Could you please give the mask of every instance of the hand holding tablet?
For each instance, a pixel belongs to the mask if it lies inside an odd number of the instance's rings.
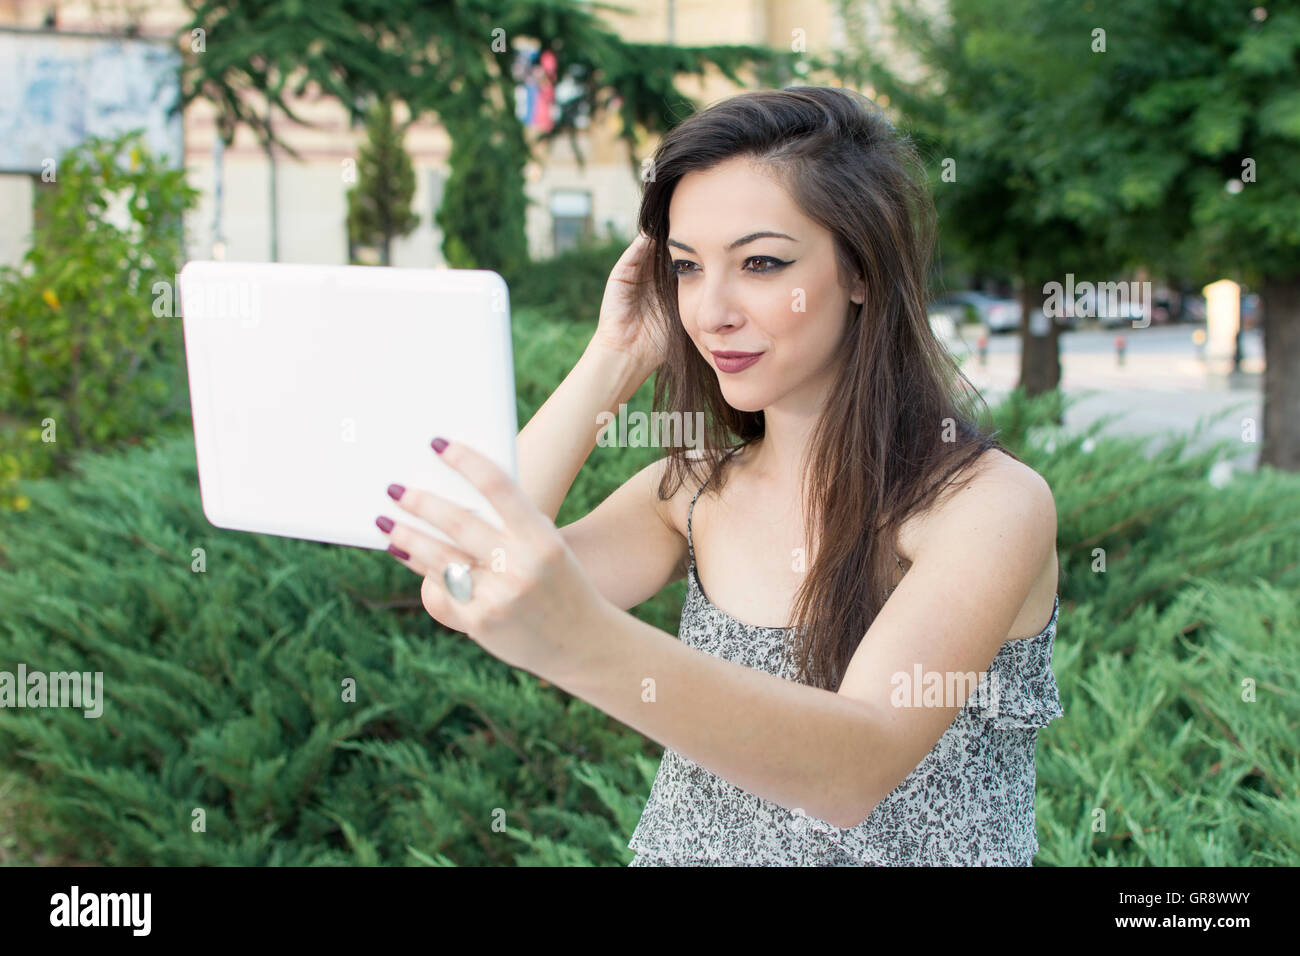
[[[435,438],[432,445],[443,466],[463,476],[491,505],[504,522],[499,530],[444,498],[425,490],[393,484],[387,491],[400,508],[445,533],[449,542],[382,515],[376,522],[391,538],[399,560],[424,578],[420,596],[427,612],[444,626],[467,634],[496,658],[534,673],[551,672],[556,663],[565,660],[564,649],[575,620],[594,621],[604,612],[618,613],[589,579],[551,520],[535,506],[514,480],[488,458],[466,445]]]

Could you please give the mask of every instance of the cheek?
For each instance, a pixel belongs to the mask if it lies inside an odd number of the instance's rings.
[[[698,318],[698,308],[699,304],[698,297],[691,290],[679,290],[677,299],[680,324],[690,339],[698,344],[700,333]]]
[[[680,322],[683,328],[689,332],[693,330],[694,326],[693,313],[693,308],[689,294],[683,291],[679,285],[676,294],[676,299]]]
[[[818,308],[818,296],[801,287],[783,287],[779,294],[766,300],[760,321],[767,335],[773,339],[799,345],[801,350],[816,347],[821,338],[829,334],[827,313],[825,308]]]
[[[801,301],[795,297],[783,310],[772,312],[767,324],[773,337],[795,347],[794,352],[812,364],[819,365],[841,345],[847,324],[847,310],[840,305],[841,293],[837,290],[824,289],[817,293],[810,291]]]

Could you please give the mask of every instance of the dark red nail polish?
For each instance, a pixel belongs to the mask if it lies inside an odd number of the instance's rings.
[[[376,520],[377,526],[385,533],[391,532],[394,526],[394,521],[386,516],[379,516]]]
[[[448,441],[440,437],[436,437],[432,440],[431,444],[436,453],[441,454],[448,445]]]
[[[387,550],[400,559],[405,560],[409,560],[410,556],[408,553],[390,544]]]
[[[388,494],[393,500],[398,501],[403,495],[406,489],[402,485],[394,483],[389,485],[387,491]]]

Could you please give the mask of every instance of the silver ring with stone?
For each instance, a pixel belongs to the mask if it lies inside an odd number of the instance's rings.
[[[458,562],[449,563],[443,573],[444,584],[453,598],[463,603],[469,601],[472,596],[472,580],[470,574],[471,565]]]

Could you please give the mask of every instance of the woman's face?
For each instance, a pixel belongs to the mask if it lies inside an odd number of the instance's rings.
[[[842,353],[850,299],[860,305],[865,292],[860,284],[852,291],[839,284],[832,235],[802,213],[785,190],[746,158],[734,158],[707,170],[688,173],[676,186],[669,206],[669,254],[677,277],[678,307],[685,331],[716,372],[724,399],[737,410],[757,411],[785,401],[794,410],[817,411]],[[727,359],[726,353],[757,353],[757,360]]]

